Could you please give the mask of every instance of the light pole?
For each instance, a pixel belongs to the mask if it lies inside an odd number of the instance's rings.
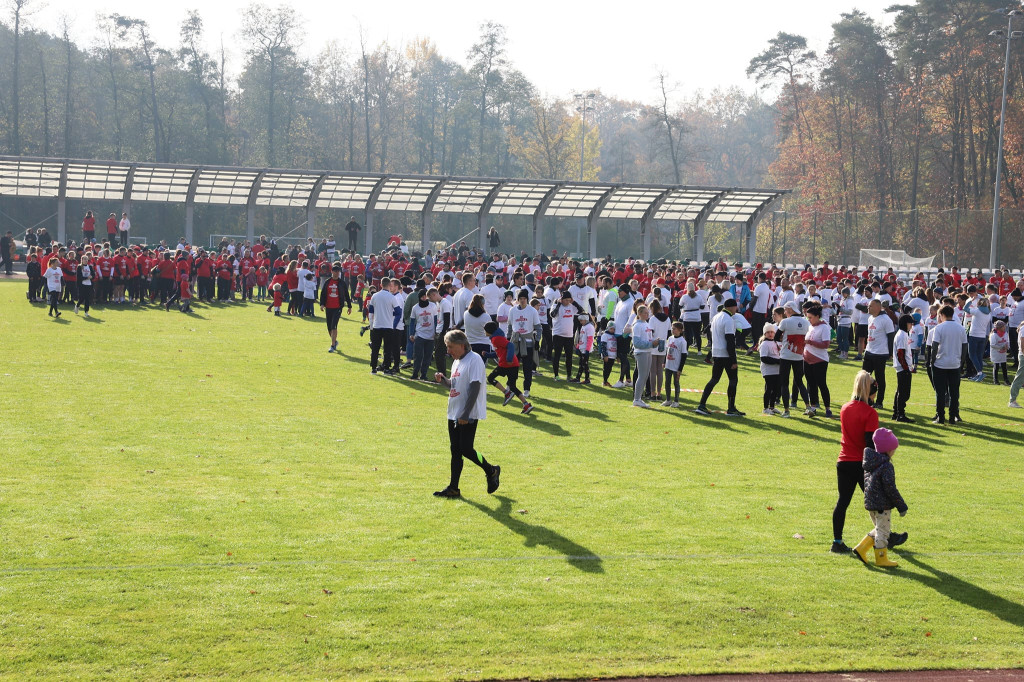
[[[1003,39],[1006,43],[1001,109],[993,205],[993,220],[992,227],[989,265],[990,271],[995,269],[999,247],[1000,231],[1000,192],[1003,156],[1003,141],[1006,111],[1009,66],[1011,41],[1023,37],[1024,32],[1012,30],[1014,19],[1024,15],[1024,11],[1017,9],[1011,10],[1003,9],[998,11],[1007,17],[1008,25],[1006,30],[997,30],[990,32],[989,36]]]
[[[594,110],[595,93],[591,92],[586,94],[578,93],[573,96],[576,103],[576,111],[581,114],[581,147],[579,177],[581,183],[584,179],[585,138],[586,134],[586,118],[587,112]],[[577,245],[576,254],[581,253],[581,227],[578,223],[577,228]]]

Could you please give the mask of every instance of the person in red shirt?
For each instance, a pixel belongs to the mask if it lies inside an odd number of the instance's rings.
[[[280,308],[283,302],[283,292],[287,285],[287,279],[284,266],[278,268],[270,283],[270,287],[273,298],[272,304],[266,308],[269,313],[272,309],[276,310],[275,315],[280,315]]]
[[[95,225],[96,221],[92,211],[91,210],[86,212],[82,225],[83,235],[83,242],[86,244],[92,244],[95,240]]]
[[[158,285],[161,305],[165,304],[169,298],[173,295],[176,269],[175,264],[171,259],[171,252],[163,252],[163,258],[156,265],[154,269],[159,280]]]
[[[118,220],[115,213],[110,213],[110,214],[106,222],[107,236],[107,241],[110,245],[114,244],[117,238],[118,226]]]
[[[173,292],[164,304],[165,310],[169,311],[171,304],[176,301],[180,301],[178,305],[180,311],[184,313],[191,312],[190,303],[191,298],[190,281],[188,273],[180,273]]]
[[[836,466],[839,496],[833,512],[833,532],[834,538],[830,552],[843,554],[852,552],[843,540],[846,512],[857,486],[863,491],[864,474],[862,464],[865,447],[873,447],[872,437],[879,424],[878,414],[872,406],[875,402],[878,388],[868,371],[860,370],[854,379],[852,399],[840,409],[841,437],[841,450]],[[907,534],[891,533],[888,547],[893,547],[906,541]]]
[[[63,274],[63,289],[61,302],[68,303],[75,303],[77,313],[78,302],[77,281],[77,265],[73,253],[67,258],[59,259],[60,267]]]
[[[109,249],[103,249],[100,256],[96,261],[96,265],[100,273],[99,302],[106,303],[110,302],[113,295],[113,282],[112,278],[113,270],[113,261],[111,257]]]
[[[226,301],[230,299],[231,288],[233,277],[234,257],[229,255],[225,258],[218,259],[216,263],[217,281],[217,301]]]
[[[269,274],[267,267],[263,266],[260,266],[256,273],[257,301],[261,302],[265,300],[268,292]]]
[[[352,313],[352,304],[347,285],[341,278],[342,268],[338,262],[332,266],[330,278],[326,280],[321,289],[319,302],[321,310],[325,311],[327,327],[331,340],[331,345],[328,352],[333,353],[337,351],[337,330],[342,307],[347,304],[348,314]]]
[[[523,395],[517,386],[520,365],[514,344],[510,343],[508,339],[500,328],[497,322],[491,321],[484,324],[484,331],[488,335],[492,347],[496,355],[497,366],[487,377],[488,383],[494,386],[504,394],[503,406],[509,404],[513,398],[517,398],[523,403],[522,414],[527,415],[533,410],[533,406]],[[507,378],[508,388],[503,387],[497,378],[502,376]]]

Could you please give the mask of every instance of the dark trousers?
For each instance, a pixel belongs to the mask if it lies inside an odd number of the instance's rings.
[[[523,371],[523,378],[524,390],[528,392],[532,386],[533,374],[535,366],[532,346],[525,346],[526,353],[519,356],[520,365]]]
[[[451,474],[449,486],[454,489],[458,489],[463,467],[463,459],[467,459],[482,468],[487,475],[494,469],[474,448],[475,436],[478,422],[472,419],[466,424],[460,424],[455,420],[448,420],[448,428],[451,456]]]
[[[85,313],[89,313],[92,300],[92,288],[91,284],[86,286],[80,286],[78,293],[78,304],[83,307]]]
[[[434,344],[434,359],[436,371],[447,375],[447,350],[443,338],[444,334],[439,334],[436,338]]]
[[[398,371],[401,365],[401,351],[404,346],[403,341],[405,337],[405,330],[393,330],[388,334],[388,338],[385,341],[385,352],[386,362],[394,371]]]
[[[357,251],[358,232],[350,232],[348,235],[348,249],[353,252]],[[430,248],[425,246],[424,246],[424,248]]]
[[[66,281],[64,284],[62,298],[62,302],[73,302],[77,301],[77,281]]]
[[[949,413],[950,417],[959,416],[959,408],[960,376],[958,369],[941,369],[933,366],[933,379],[936,396],[936,413],[939,417],[944,416],[948,398]]]
[[[390,335],[393,330],[385,328],[370,328],[370,338],[371,356],[370,361],[371,369],[376,370],[378,366],[382,345],[384,349],[384,362],[381,369],[387,370],[391,366],[389,365],[390,357],[389,350],[391,345],[389,339]]]
[[[878,388],[876,400],[879,405],[884,404],[886,366],[890,356],[888,355],[865,353],[862,364],[862,369],[874,375]]]
[[[750,321],[752,326],[751,329],[751,335],[754,340],[759,339],[763,331],[763,327],[766,321],[766,315],[763,313],[752,312]]]
[[[713,360],[712,375],[703,392],[700,405],[704,406],[713,389],[717,385],[720,380],[722,373],[725,372],[729,381],[727,390],[728,402],[728,406],[730,410],[735,409],[735,399],[737,391],[738,381],[738,374],[737,369],[733,366],[734,360],[727,357],[715,357]]]
[[[1009,327],[1010,345],[1008,357],[1013,358],[1014,366],[1014,372],[1019,368],[1019,360],[1018,353],[1019,355],[1018,340],[1018,327]]]
[[[218,277],[217,280],[217,300],[222,301],[229,299],[230,289],[231,280]]]
[[[630,342],[626,337],[617,334],[616,339],[616,357],[620,364],[620,375],[619,382],[625,382],[630,381],[632,376],[631,365],[629,358]]]
[[[906,406],[911,394],[912,378],[912,373],[909,371],[899,371],[897,374],[897,388],[894,400],[893,412],[895,416],[904,416],[906,411]]]
[[[806,405],[810,404],[809,394],[803,382],[804,366],[803,360],[791,360],[781,359],[780,364],[780,385],[784,410],[789,411],[791,400],[791,393],[789,381],[790,372],[793,374],[792,403],[796,407],[796,395],[803,399]]]
[[[579,356],[579,361],[580,363],[577,372],[576,379],[580,379],[582,374],[587,382],[590,380],[590,367],[589,363],[590,357],[590,353],[577,351]]]
[[[120,232],[120,238],[121,246],[127,247],[129,242],[129,235],[128,231],[122,230]]]
[[[701,328],[701,321],[684,321],[684,334],[686,338],[688,347],[696,352],[701,352],[702,345]]]
[[[419,377],[425,380],[430,362],[432,352],[434,348],[434,339],[416,337],[413,343],[413,360],[414,364],[413,369],[413,377]]]
[[[845,523],[846,512],[857,487],[864,488],[862,463],[858,461],[841,461],[836,463],[838,498],[833,513],[833,532],[835,541],[842,540]]]
[[[822,362],[810,364],[805,362],[804,366],[807,379],[807,387],[811,406],[820,406],[819,399],[819,392],[826,409],[830,409],[830,393],[827,383],[827,374],[829,366],[829,362]]]
[[[558,376],[559,372],[559,364],[563,351],[565,354],[566,377],[571,377],[572,369],[573,337],[553,336],[552,340],[553,344],[552,360],[554,376]]]
[[[551,324],[542,324],[542,334],[540,352],[542,357],[550,361],[552,357],[552,343]]]
[[[49,291],[49,313],[59,312],[59,306],[61,291]]]
[[[765,386],[763,401],[763,409],[773,408],[777,405],[781,395],[780,388],[781,386],[779,374],[763,375]]]
[[[211,277],[199,277],[197,287],[197,295],[199,299],[208,300],[212,300],[214,294],[213,281]]]

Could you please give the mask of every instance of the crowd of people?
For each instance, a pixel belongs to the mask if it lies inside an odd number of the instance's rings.
[[[828,371],[831,361],[854,359],[873,375],[878,387],[875,408],[884,407],[891,374],[897,380],[891,403],[893,420],[910,421],[906,408],[918,369],[923,369],[936,393],[935,422],[960,421],[959,381],[985,382],[988,362],[993,383],[1010,385],[1010,407],[1015,407],[1024,376],[1021,370],[1024,285],[1003,268],[985,280],[979,273],[940,270],[929,281],[922,272],[905,282],[894,271],[823,266],[790,271],[772,264],[749,267],[721,262],[701,267],[678,262],[623,260],[576,261],[564,255],[486,254],[461,242],[438,252],[410,253],[401,235],[390,235],[385,251],[365,257],[350,249],[339,250],[333,237],[284,248],[262,236],[254,243],[226,240],[209,250],[189,244],[130,245],[122,229],[119,245],[108,220],[108,241],[98,242],[88,213],[81,242],[28,247],[28,300],[49,302],[48,315],[59,316],[62,303],[88,315],[92,306],[158,304],[188,312],[192,302],[259,301],[277,314],[315,316],[317,306],[324,310],[334,352],[341,308],[361,310],[369,335],[371,371],[397,376],[408,368],[413,380],[427,381],[430,363],[442,374],[449,360],[443,338],[452,328],[465,331],[473,350],[497,365],[488,382],[501,386],[507,401],[519,398],[527,415],[533,381],[546,361],[553,379],[590,385],[592,364],[604,387],[631,389],[634,407],[679,407],[680,377],[690,355],[712,367],[695,412],[710,417],[709,398],[725,375],[728,416],[745,416],[736,405],[739,354],[757,355],[764,387],[761,413],[785,418],[802,403],[804,415],[833,417]],[[351,247],[359,226],[352,219],[347,227]]]

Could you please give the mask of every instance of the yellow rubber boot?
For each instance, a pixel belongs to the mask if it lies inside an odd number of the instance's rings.
[[[889,560],[887,554],[887,548],[874,548],[875,563],[877,567],[894,568],[898,566],[898,563]]]
[[[864,564],[868,564],[868,551],[874,546],[874,538],[867,534],[853,550],[856,555]]]

